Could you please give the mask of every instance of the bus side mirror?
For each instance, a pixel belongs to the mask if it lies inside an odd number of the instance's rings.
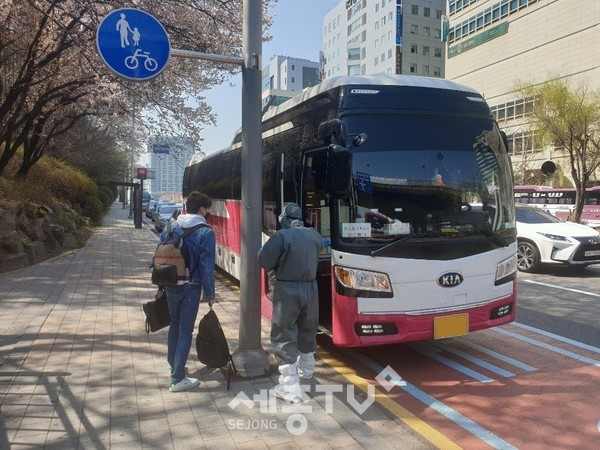
[[[509,143],[508,138],[505,132],[501,130],[500,129],[500,133],[502,140],[503,144],[504,144],[506,152],[508,153],[509,151]]]
[[[342,121],[338,119],[332,119],[327,121],[321,122],[318,129],[318,137],[321,141],[334,144],[345,145],[345,137],[344,126]]]
[[[352,176],[352,154],[349,149],[338,145],[332,144],[329,148],[327,167],[327,189],[330,195],[337,197],[344,197],[349,193]]]

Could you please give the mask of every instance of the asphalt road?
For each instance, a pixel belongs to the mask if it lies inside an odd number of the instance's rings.
[[[531,326],[600,348],[600,265],[593,265],[580,269],[570,269],[566,267],[545,268],[543,272],[534,274],[519,273],[517,293],[517,322]]]

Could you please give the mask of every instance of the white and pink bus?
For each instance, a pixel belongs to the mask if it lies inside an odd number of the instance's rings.
[[[525,185],[514,186],[514,192],[515,202],[537,207],[545,210],[562,220],[569,220],[575,206],[576,188],[559,188],[547,186]],[[600,186],[587,188],[581,219],[582,222],[594,228],[600,227]]]
[[[367,346],[455,336],[512,322],[515,317],[516,285],[516,234],[511,167],[504,138],[480,93],[444,79],[383,75],[331,78],[266,113],[263,118],[262,191],[263,240],[278,229],[278,216],[284,204],[294,201],[302,206],[304,223],[320,231],[325,246],[318,272],[321,324],[330,330],[334,344],[341,346]],[[213,198],[213,212],[210,221],[217,235],[218,266],[239,279],[241,207],[241,135],[237,135],[228,149],[189,160],[183,180],[183,197],[193,190],[201,190]],[[262,315],[271,317],[268,274],[262,274]]]

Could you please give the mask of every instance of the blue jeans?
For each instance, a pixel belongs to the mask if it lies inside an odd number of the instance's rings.
[[[189,283],[177,288],[173,287],[166,287],[167,302],[170,316],[170,327],[168,333],[168,353],[167,358],[168,362],[174,371],[171,377],[172,382],[179,382],[186,376],[185,371],[185,366],[191,347],[194,328],[199,308],[201,287],[199,284],[191,284]]]

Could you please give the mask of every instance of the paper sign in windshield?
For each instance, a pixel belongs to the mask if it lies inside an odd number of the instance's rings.
[[[347,238],[367,237],[371,237],[371,223],[342,223],[342,237]]]

